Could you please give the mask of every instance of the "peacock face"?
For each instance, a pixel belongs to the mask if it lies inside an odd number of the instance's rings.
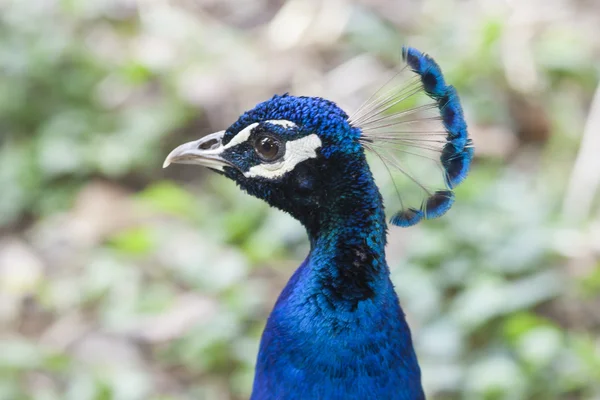
[[[327,169],[346,155],[362,153],[362,148],[358,140],[361,132],[349,125],[347,115],[332,102],[320,98],[298,97],[283,95],[259,104],[253,109],[241,115],[239,119],[225,131],[218,132],[179,146],[168,155],[164,166],[174,163],[196,164],[208,167],[232,179],[247,192],[268,202],[273,205],[291,212],[300,206],[314,206],[322,201],[324,187],[327,183]]]

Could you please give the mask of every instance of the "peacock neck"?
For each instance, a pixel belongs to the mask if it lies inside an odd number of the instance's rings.
[[[281,398],[290,399],[345,399],[349,398],[423,400],[419,369],[412,345],[410,333],[389,277],[389,270],[385,261],[386,225],[381,197],[367,167],[343,177],[333,177],[337,183],[328,194],[327,208],[318,210],[303,221],[309,234],[311,250],[307,258],[293,275],[279,297],[265,328],[257,363],[252,400]]]
[[[311,246],[309,258],[315,285],[320,286],[338,307],[355,307],[358,302],[372,298],[379,291],[384,289],[382,285],[388,279],[389,271],[385,260],[386,226],[384,210],[381,196],[365,160],[355,158],[351,160],[343,160],[338,163],[339,169],[329,170],[330,184],[324,204],[306,224]]]
[[[381,197],[367,170],[369,179],[361,179],[353,185],[347,181],[343,196],[334,195],[327,212],[322,214],[318,224],[319,229],[309,233],[311,248],[309,256],[315,279],[314,283],[322,288],[323,292],[328,294],[338,309],[354,309],[359,302],[372,298],[386,289],[385,284],[388,278],[389,272],[385,258],[386,228],[385,219]]]

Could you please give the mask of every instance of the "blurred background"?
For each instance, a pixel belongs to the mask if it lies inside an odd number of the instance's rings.
[[[431,399],[600,399],[600,94],[600,2],[593,0],[330,0],[95,0],[0,0],[0,399],[73,400],[237,400],[249,397],[260,333],[277,295],[309,248],[302,228],[292,218],[239,191],[234,184],[199,167],[180,166],[160,169],[166,153],[178,144],[228,127],[243,111],[277,93],[325,96],[343,105],[360,103],[365,88],[381,85],[380,77],[399,64],[401,44],[408,44],[434,55],[460,93],[476,148],[476,162],[467,181],[457,191],[457,203],[445,217],[409,229],[391,228],[388,257],[395,283],[413,331],[427,393]]]

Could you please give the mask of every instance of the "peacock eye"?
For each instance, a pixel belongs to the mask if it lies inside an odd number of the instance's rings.
[[[270,136],[259,136],[254,143],[254,147],[256,152],[262,160],[272,162],[283,156],[282,151],[283,147],[280,142],[280,141]]]

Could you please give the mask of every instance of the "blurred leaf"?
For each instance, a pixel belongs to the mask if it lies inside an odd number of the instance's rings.
[[[593,268],[590,273],[578,279],[582,291],[584,295],[588,297],[593,298],[597,297],[600,293],[600,263]]]
[[[155,239],[153,233],[150,228],[144,227],[138,227],[121,232],[113,236],[108,242],[117,250],[126,254],[141,256],[150,252],[155,245]]]
[[[530,312],[519,312],[508,317],[504,322],[503,333],[508,341],[514,343],[523,335],[533,329],[541,327],[552,327],[554,326],[550,321]]]
[[[149,186],[138,195],[139,199],[156,211],[174,215],[184,218],[193,218],[204,213],[203,207],[199,203],[198,199],[175,183],[167,181],[160,181]]]
[[[141,64],[137,63],[130,63],[122,68],[122,73],[129,82],[133,84],[141,84],[146,82],[151,76],[151,71],[145,66]]]
[[[0,358],[0,369],[5,370],[35,369],[42,365],[44,358],[43,350],[35,344],[24,339],[18,338],[1,341],[0,344],[0,354],[3,354]]]
[[[600,382],[600,348],[597,339],[584,334],[573,336],[571,339],[573,343],[573,347],[576,353],[587,368],[587,373],[591,382]]]

